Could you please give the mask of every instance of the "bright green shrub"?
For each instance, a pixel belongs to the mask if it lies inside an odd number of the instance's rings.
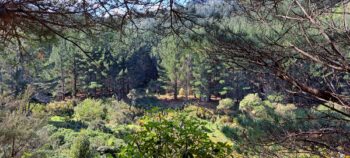
[[[93,157],[93,153],[90,146],[90,142],[88,137],[84,135],[79,135],[74,141],[72,145],[70,150],[71,154],[71,158],[89,158]]]
[[[156,114],[150,118],[146,118],[148,121],[144,124],[143,129],[136,133],[130,135],[128,145],[124,147],[119,155],[121,157],[155,157],[153,156],[162,157],[227,157],[230,153],[230,146],[225,143],[211,141],[207,133],[210,132],[205,123],[194,117],[186,117],[187,114],[173,113],[169,116],[161,116],[161,114]]]
[[[257,93],[253,94],[249,94],[243,98],[239,104],[239,109],[245,111],[252,111],[254,106],[258,106],[262,104],[262,100],[261,99],[258,95]]]
[[[63,122],[67,121],[67,118],[66,117],[58,116],[53,116],[49,118],[49,121],[59,122]]]
[[[243,111],[249,113],[256,118],[263,119],[271,120],[272,119],[277,119],[280,117],[290,117],[297,108],[294,104],[283,104],[274,102],[273,100],[282,101],[280,96],[275,95],[273,96],[270,95],[270,99],[269,97],[268,100],[261,101],[263,100],[257,95],[259,94],[249,94],[240,102],[240,106],[239,108]]]
[[[85,99],[85,100],[78,104],[74,109],[74,118],[78,120],[89,122],[92,122],[90,121],[101,119],[105,117],[105,113],[103,109],[102,102],[101,100],[87,99]]]
[[[47,115],[46,108],[46,106],[42,104],[36,104],[32,103],[30,104],[32,115],[35,117],[42,117]]]
[[[74,111],[73,104],[74,104],[72,100],[68,100],[69,101],[50,102],[52,103],[47,104],[46,109],[49,113],[49,114],[53,115],[64,116],[70,116],[72,115]]]
[[[234,100],[233,100],[229,98],[224,98],[226,99],[222,99],[219,101],[219,105],[217,107],[218,110],[228,110],[233,108],[234,104]]]
[[[259,97],[257,93],[253,94],[249,94],[243,98],[239,104],[239,109],[243,112],[249,114],[252,118],[257,119],[264,120],[269,120],[274,119],[274,118],[270,116],[274,116],[276,115],[270,112],[273,112],[273,107],[272,107],[274,103],[272,103],[269,101],[264,101]]]

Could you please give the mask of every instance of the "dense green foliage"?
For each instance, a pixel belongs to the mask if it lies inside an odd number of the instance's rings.
[[[90,122],[93,120],[100,120],[105,117],[102,105],[102,101],[100,100],[96,101],[91,99],[85,99],[85,100],[76,106],[74,110],[75,111],[74,116],[75,119],[78,120],[89,122]]]
[[[204,122],[195,117],[188,117],[186,113],[171,113],[166,115],[160,114],[154,114],[150,117],[146,117],[141,120],[144,124],[141,130],[132,135],[127,146],[122,149],[120,156],[123,157],[227,157],[230,153],[231,147],[225,143],[219,142],[217,143],[210,140],[207,134],[211,130],[206,127]]]
[[[87,136],[81,135],[74,140],[74,141],[71,148],[71,157],[74,158],[88,158],[93,157],[90,147],[90,143]]]
[[[235,104],[232,99],[224,99],[217,105],[217,110],[233,111],[217,114],[209,109],[200,107],[196,104],[188,105],[181,111],[153,109],[148,111],[140,109],[146,105],[132,105],[112,99],[99,100],[87,99],[81,101],[73,108],[73,112],[64,110],[59,113],[42,114],[47,110],[51,110],[53,106],[46,106],[47,109],[40,104],[34,105],[32,117],[24,116],[14,113],[6,116],[1,122],[1,139],[3,150],[0,152],[4,155],[24,155],[28,157],[97,157],[104,156],[111,157],[115,156],[124,157],[150,157],[154,156],[165,157],[208,157],[249,156],[253,158],[256,154],[268,156],[275,151],[289,158],[294,151],[284,147],[291,144],[297,146],[303,145],[292,137],[287,141],[276,144],[273,143],[290,135],[290,132],[299,131],[299,132],[320,129],[324,129],[330,125],[338,129],[349,130],[350,126],[345,126],[337,121],[328,122],[324,116],[329,116],[341,118],[339,114],[333,112],[321,105],[317,109],[299,108],[292,104],[285,104],[279,103],[278,95],[269,96],[267,100],[263,100],[256,94],[248,94],[239,104],[239,108],[232,108]],[[311,139],[322,139],[326,142],[333,143],[341,141],[346,142],[347,137],[328,138],[321,135]],[[331,155],[326,148],[318,147],[310,150],[319,152],[325,155]],[[308,157],[312,155],[305,153],[311,149],[300,149],[297,155]],[[24,148],[29,150],[16,151],[24,144],[19,142],[28,143]],[[272,145],[256,146],[258,142],[272,143]],[[62,105],[70,104],[71,100],[57,104]],[[299,118],[320,118],[307,121]],[[46,118],[48,115],[49,119],[47,123],[40,121]],[[28,145],[38,149],[32,152]],[[12,139],[17,142],[14,147],[12,144]]]
[[[226,99],[223,99],[219,101],[219,105],[217,107],[218,110],[225,110],[232,109],[234,105],[234,101],[233,100],[229,98],[224,98]]]

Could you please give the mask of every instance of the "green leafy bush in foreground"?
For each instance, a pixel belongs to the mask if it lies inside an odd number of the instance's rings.
[[[218,142],[217,143],[210,140],[208,135],[209,129],[205,127],[205,123],[193,117],[186,117],[185,114],[179,113],[172,113],[172,115],[164,115],[158,114],[150,118],[145,117],[146,120],[142,130],[139,131],[134,134],[130,135],[128,145],[124,147],[119,155],[121,157],[185,157],[227,157],[230,153],[230,146],[225,143]]]

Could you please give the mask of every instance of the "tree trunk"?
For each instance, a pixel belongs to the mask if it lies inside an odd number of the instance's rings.
[[[13,137],[12,142],[11,156],[11,157],[15,157],[16,156],[15,145],[15,137]]]
[[[192,59],[190,54],[189,57],[187,59],[186,64],[187,68],[186,77],[186,91],[185,96],[186,94],[186,100],[189,100],[190,90],[190,83],[191,77],[192,65],[191,61]]]
[[[174,94],[174,100],[177,100],[178,98],[178,89],[177,76],[174,83],[174,91],[173,96]]]
[[[186,84],[186,93],[185,94],[186,100],[189,100],[190,87],[189,86],[189,82],[187,79]]]
[[[2,73],[2,68],[0,66],[0,83],[4,82],[2,80],[2,75],[1,71]],[[0,87],[0,95],[4,94],[3,93],[3,89],[1,85]]]
[[[62,94],[61,99],[64,100],[65,98],[65,78],[64,73],[63,62],[62,64],[63,60],[61,54],[60,56],[60,60],[61,64],[60,65],[61,79],[61,90]]]
[[[207,94],[206,102],[210,102],[211,100],[211,92],[209,90]]]
[[[72,79],[73,77],[72,82],[72,98],[75,99],[77,92],[77,68],[76,61],[76,57],[74,54],[73,61],[73,68]]]

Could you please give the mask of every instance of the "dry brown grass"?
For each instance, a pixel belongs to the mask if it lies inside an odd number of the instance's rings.
[[[188,100],[186,100],[185,96],[183,96],[179,95],[177,100],[174,99],[172,94],[167,94],[163,95],[156,95],[156,97],[160,100],[163,105],[167,105],[167,107],[172,108],[178,108],[183,106],[184,105],[188,104],[192,104],[196,106],[203,107],[210,109],[216,109],[216,107],[218,104],[219,98],[217,98],[211,97],[212,101],[208,102],[203,102],[199,100],[200,99],[194,97],[194,95],[190,95]]]

